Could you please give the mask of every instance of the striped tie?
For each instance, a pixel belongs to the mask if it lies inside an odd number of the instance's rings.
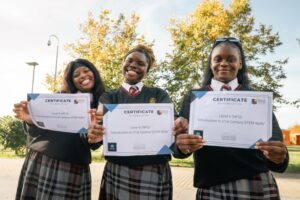
[[[221,87],[221,91],[225,91],[223,90],[227,91],[231,91],[232,90],[230,85],[225,84]]]
[[[131,86],[129,90],[129,94],[132,96],[136,96],[138,93],[138,87],[136,86]]]

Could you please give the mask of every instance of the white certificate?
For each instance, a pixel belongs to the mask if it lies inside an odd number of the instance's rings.
[[[79,93],[77,94],[28,94],[29,106],[29,111],[32,117],[32,119],[35,125],[41,128],[50,130],[66,132],[77,133],[86,133],[90,123],[88,111],[90,110],[90,95],[86,93]]]
[[[174,108],[172,104],[159,103],[161,104],[104,104],[104,117],[103,124],[106,130],[104,137],[104,155],[109,156],[122,156],[145,155],[170,154],[172,153],[169,148],[174,141],[174,137],[172,131],[174,124]]]
[[[211,146],[235,147],[240,148],[254,148],[256,142],[261,141],[267,141],[272,135],[272,92],[236,91],[194,91],[195,98],[191,103],[190,112],[189,133],[191,134],[202,135],[206,145]]]

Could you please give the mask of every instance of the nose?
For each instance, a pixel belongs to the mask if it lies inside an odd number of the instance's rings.
[[[222,66],[227,66],[228,64],[229,63],[225,60],[227,59],[223,59],[220,64]]]
[[[86,74],[87,73],[81,72],[79,75],[80,80],[81,79],[85,78]]]
[[[132,69],[136,69],[137,67],[137,66],[136,62],[131,62],[129,66],[128,65],[128,70]]]

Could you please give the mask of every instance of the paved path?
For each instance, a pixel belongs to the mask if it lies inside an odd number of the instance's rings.
[[[14,199],[15,194],[17,185],[18,178],[23,161],[23,159],[10,159],[0,158],[0,200],[10,200]],[[174,190],[174,200],[194,200],[196,190],[192,187],[193,173],[193,168],[186,168],[172,167]],[[275,174],[277,182],[279,186],[280,192],[283,200],[300,200],[300,174],[286,174]],[[98,198],[99,188],[102,173],[104,165],[104,163],[94,163],[91,165],[92,179],[93,177],[92,188],[92,199],[95,200]]]

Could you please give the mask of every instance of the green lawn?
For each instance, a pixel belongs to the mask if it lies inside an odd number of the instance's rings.
[[[289,153],[290,157],[289,165],[286,171],[286,172],[291,173],[300,173],[300,146],[288,146]],[[194,165],[192,156],[188,157],[190,158],[182,159],[175,159],[174,157],[170,163],[171,166],[184,167],[193,167]],[[92,152],[92,156],[93,162],[102,162],[104,161],[104,157],[102,155],[102,148]],[[7,150],[0,150],[0,157],[13,158],[17,158],[24,157],[24,155],[22,156],[17,156],[13,151]]]

